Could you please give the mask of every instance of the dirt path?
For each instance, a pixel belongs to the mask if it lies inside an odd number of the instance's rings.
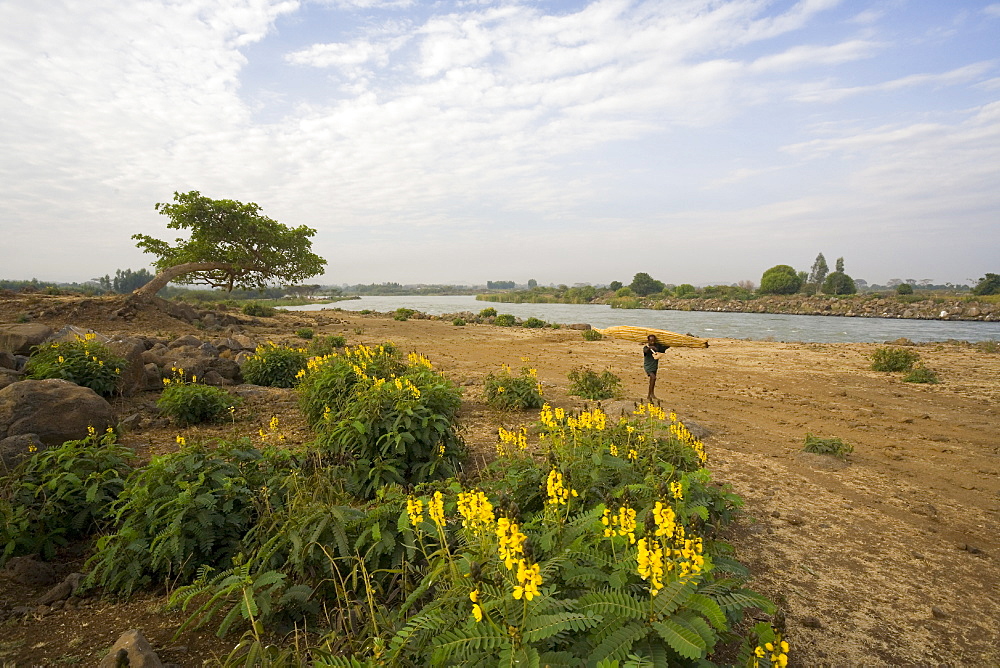
[[[1000,356],[956,344],[917,346],[925,365],[941,374],[941,385],[903,384],[898,374],[873,373],[865,356],[877,346],[866,344],[815,344],[712,340],[709,349],[671,349],[661,363],[658,393],[664,405],[711,432],[705,441],[715,479],[730,483],[746,501],[747,515],[733,533],[739,558],[753,568],[755,586],[785,606],[793,666],[918,665],[1000,666],[1000,407]],[[400,322],[383,317],[331,312],[282,314],[249,334],[278,341],[305,325],[322,334],[344,334],[351,344],[388,341],[426,355],[448,376],[467,387],[462,416],[466,439],[477,453],[492,451],[497,425],[533,421],[534,414],[497,415],[478,401],[482,378],[505,363],[517,368],[528,357],[553,404],[570,408],[582,403],[566,394],[568,371],[575,367],[609,368],[623,379],[625,399],[641,399],[646,387],[638,344],[607,340],[586,343],[578,331],[505,328],[416,319]],[[0,660],[17,660],[19,665],[56,665],[55,657],[78,655],[86,666],[102,648],[79,638],[79,623],[102,626],[101,605],[1,627]],[[53,327],[71,323],[107,332],[210,335],[173,320],[122,323],[81,308],[73,319],[37,318]],[[848,463],[800,452],[807,431],[820,436],[838,436],[855,446]],[[250,434],[276,411],[285,424],[296,424],[294,399],[269,397],[243,418]],[[203,637],[187,637],[187,653],[168,654],[167,659],[186,665],[218,646]],[[130,434],[133,441],[169,447],[175,435],[173,428]],[[148,633],[155,646],[167,644],[177,620],[166,620]],[[119,608],[103,635],[112,639],[130,626]],[[20,307],[0,303],[0,322],[11,322]],[[152,405],[152,396],[135,399],[122,410]],[[28,651],[35,637],[47,637],[48,646]],[[289,436],[292,442],[308,439],[304,429]],[[0,599],[12,595],[0,580]]]

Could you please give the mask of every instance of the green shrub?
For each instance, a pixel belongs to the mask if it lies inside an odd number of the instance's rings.
[[[637,298],[624,297],[622,298],[614,298],[608,301],[611,308],[628,309],[635,309],[642,308],[642,304],[641,300]]]
[[[826,438],[820,438],[808,433],[805,439],[803,451],[815,454],[831,455],[841,459],[845,459],[847,454],[853,452],[853,446],[836,437]]]
[[[612,398],[617,396],[620,390],[620,378],[607,369],[599,374],[588,368],[583,367],[571,369],[567,377],[571,382],[569,394],[592,400],[599,400]]]
[[[406,369],[395,346],[389,342],[376,347],[360,345],[353,348],[345,348],[344,352],[311,361],[297,388],[299,392],[299,405],[311,427],[316,427],[330,415],[335,415],[343,408],[349,398],[355,384],[360,378],[381,379],[385,380],[402,374]]]
[[[517,323],[514,315],[510,314],[500,314],[495,317],[494,321],[494,325],[507,327],[509,326],[513,326]]]
[[[582,331],[582,336],[584,340],[589,341],[595,341],[603,339],[601,332],[595,329],[588,329]]]
[[[466,326],[466,322],[463,318],[457,317],[453,319],[452,324],[455,326]]]
[[[908,371],[913,368],[914,364],[919,361],[920,357],[916,351],[900,348],[883,347],[873,351],[870,356],[872,363],[871,367],[873,371],[893,372]]]
[[[787,265],[777,265],[763,272],[759,290],[761,294],[793,294],[797,292],[803,284],[803,280],[791,266]]]
[[[307,340],[311,340],[314,336],[314,330],[310,328],[301,328],[295,331],[297,337]]]
[[[501,410],[518,410],[530,408],[540,408],[543,404],[543,398],[541,392],[541,385],[537,378],[537,371],[524,365],[518,375],[514,375],[509,367],[504,365],[499,373],[490,373],[484,381],[484,401],[493,408]]]
[[[257,317],[272,317],[276,314],[276,310],[272,307],[254,302],[247,302],[242,308],[242,313],[246,315]]]
[[[401,307],[396,309],[394,313],[394,320],[399,321],[406,321],[417,312],[415,310]]]
[[[26,366],[26,377],[33,379],[61,378],[91,389],[105,397],[111,396],[115,391],[126,363],[124,359],[115,355],[104,345],[96,341],[94,334],[88,334],[84,337],[71,341],[39,345],[33,352]]]
[[[306,367],[308,359],[308,354],[305,349],[293,349],[270,343],[257,347],[255,353],[246,360],[242,366],[242,374],[246,382],[254,385],[289,388],[294,386],[298,380],[298,376]]]
[[[101,586],[108,592],[117,592],[127,595],[136,589],[169,582],[173,585],[188,584],[204,566],[220,570],[229,567],[240,550],[243,537],[257,518],[257,500],[267,481],[268,461],[263,454],[244,441],[238,444],[223,443],[213,451],[201,445],[187,446],[175,453],[156,457],[144,468],[136,471],[127,479],[114,512],[116,531],[98,540],[96,552],[87,563],[88,575],[84,586]]]
[[[911,284],[903,283],[896,286],[896,295],[914,295],[914,289]]]
[[[313,339],[308,346],[308,354],[312,356],[323,356],[331,354],[340,348],[345,347],[346,343],[345,337],[340,335],[330,335]]]
[[[903,379],[904,382],[919,383],[936,384],[940,382],[938,374],[922,365],[916,365]]]
[[[38,553],[45,559],[52,559],[57,548],[64,546],[70,541],[93,535],[109,527],[112,504],[116,501],[124,486],[124,480],[132,469],[133,451],[118,443],[113,430],[98,435],[92,428],[90,435],[82,440],[67,441],[60,446],[33,455],[22,462],[11,474],[0,479],[0,566],[11,557],[21,554]]]
[[[523,327],[528,328],[544,328],[547,324],[545,321],[535,317],[530,317],[523,322]]]
[[[479,312],[479,316],[483,318],[496,317],[498,313],[494,307],[486,307]]]
[[[181,380],[172,380],[166,385],[157,403],[159,411],[180,425],[187,425],[213,421],[218,419],[241,402],[240,398],[232,395],[221,388],[192,382],[188,383]]]

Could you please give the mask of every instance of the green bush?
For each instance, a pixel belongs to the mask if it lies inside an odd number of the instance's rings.
[[[524,365],[518,375],[514,375],[509,367],[504,365],[499,373],[490,373],[484,381],[484,401],[493,408],[501,410],[518,410],[530,408],[539,408],[544,404],[541,392],[541,385],[537,378],[537,371]]]
[[[331,354],[340,348],[344,348],[346,344],[346,340],[344,336],[340,335],[331,335],[312,339],[308,347],[308,354],[312,356],[323,356]]]
[[[588,329],[582,331],[582,336],[584,340],[589,341],[595,341],[603,339],[601,332],[595,329]]]
[[[871,367],[873,371],[892,372],[910,371],[920,358],[920,354],[915,351],[901,348],[882,347],[873,351],[870,356],[872,363]]]
[[[625,297],[623,298],[614,298],[608,301],[611,308],[628,309],[635,309],[642,308],[642,304],[641,299]]]
[[[376,347],[360,345],[353,348],[345,348],[343,352],[312,361],[297,387],[299,394],[299,405],[310,425],[315,428],[322,422],[337,414],[346,404],[356,383],[363,378],[385,380],[402,374],[406,369],[406,365],[400,358],[398,350],[389,342]]]
[[[272,307],[254,302],[248,302],[242,306],[242,313],[246,315],[257,317],[272,317],[276,314],[276,310]]]
[[[763,294],[794,294],[799,290],[803,283],[802,279],[794,269],[788,265],[777,265],[764,272],[761,279],[759,291]]]
[[[906,283],[902,283],[896,286],[896,295],[913,295],[914,289],[912,285]]]
[[[567,377],[571,382],[569,394],[592,400],[601,400],[615,397],[619,394],[621,381],[619,377],[606,369],[599,374],[588,368],[583,367],[571,369]]]
[[[222,388],[196,383],[189,383],[174,379],[166,385],[157,403],[159,411],[180,425],[188,425],[217,420],[241,402],[240,398],[232,395]]]
[[[38,553],[45,559],[52,559],[56,550],[71,541],[93,535],[109,527],[112,504],[116,501],[124,485],[124,480],[132,470],[133,451],[118,443],[113,430],[99,435],[91,429],[90,435],[82,440],[67,441],[60,446],[36,453],[22,462],[11,474],[0,479],[0,566],[10,558],[21,554]]]
[[[453,319],[452,324],[455,326],[466,326],[466,322],[463,318],[457,317]]]
[[[523,327],[528,328],[544,328],[547,324],[545,321],[535,317],[530,317],[523,322]]]
[[[805,439],[803,450],[805,452],[816,454],[831,455],[841,459],[845,459],[847,454],[853,452],[853,446],[836,437],[826,438],[821,438],[808,433]]]
[[[500,314],[495,317],[494,324],[498,326],[505,326],[503,327],[513,326],[516,324],[516,320],[514,316],[510,314]]]
[[[295,331],[297,337],[307,340],[311,340],[314,336],[314,330],[310,328],[301,328]]]
[[[401,307],[396,309],[394,313],[394,320],[399,321],[406,321],[417,312],[415,310]]]
[[[486,307],[479,312],[479,316],[483,318],[496,317],[498,313],[494,307]]]
[[[156,457],[144,468],[136,471],[127,479],[114,512],[116,531],[98,540],[96,552],[87,563],[88,575],[84,586],[101,586],[108,592],[128,594],[139,588],[167,583],[175,586],[189,583],[204,566],[219,570],[227,568],[240,551],[243,537],[258,517],[257,501],[267,481],[268,461],[262,452],[244,442],[237,444],[224,443],[213,450],[200,445],[187,446],[175,453]]]
[[[96,341],[94,334],[88,334],[84,337],[72,341],[51,343],[39,346],[34,350],[26,366],[27,378],[38,379],[61,378],[93,390],[102,396],[107,397],[114,394],[126,363],[124,359],[115,355],[104,345]]]
[[[245,382],[256,385],[289,388],[295,386],[299,375],[306,367],[309,355],[305,349],[293,349],[269,343],[266,345],[258,346],[254,354],[247,359],[242,366],[242,374]]]
[[[938,374],[922,365],[918,365],[909,372],[903,379],[904,382],[934,384],[941,383]]]

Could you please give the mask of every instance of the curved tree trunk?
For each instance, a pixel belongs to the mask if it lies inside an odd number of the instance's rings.
[[[230,264],[218,262],[193,262],[176,265],[162,270],[150,281],[134,291],[129,297],[129,301],[139,301],[146,302],[151,301],[158,291],[164,287],[172,280],[182,275],[197,271],[206,271],[230,268]]]

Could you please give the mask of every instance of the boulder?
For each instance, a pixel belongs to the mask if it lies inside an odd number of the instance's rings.
[[[47,379],[43,380],[25,380],[14,383],[0,390],[0,439],[23,434],[36,434],[41,442],[47,445],[59,445],[66,441],[86,438],[90,425],[100,432],[113,425],[114,419],[111,405],[90,388],[83,387],[62,379]]]
[[[12,353],[4,350],[0,350],[0,369],[18,370],[18,364],[17,357]]]
[[[124,337],[110,340],[107,344],[108,348],[116,355],[127,361],[120,378],[118,388],[124,396],[131,396],[140,391],[146,389],[146,376],[143,361],[143,354],[146,350],[146,341],[139,337]]]
[[[148,641],[138,629],[134,629],[124,632],[111,648],[108,654],[98,663],[98,668],[116,668],[120,666],[128,666],[132,668],[162,668],[163,664],[152,648]]]
[[[0,389],[1,389],[21,380],[23,377],[23,373],[9,368],[4,368],[0,367]]]
[[[185,347],[198,348],[202,346],[205,343],[193,335],[185,335],[169,343],[168,348],[172,349]]]
[[[106,344],[109,340],[107,336],[100,334],[93,330],[79,327],[72,325],[67,325],[49,337],[47,342],[70,342],[85,339],[88,335],[92,335],[91,338],[98,343]]]
[[[59,580],[54,566],[50,563],[37,560],[38,554],[10,558],[0,574],[4,577],[8,578],[17,583],[33,587],[50,586],[54,584]]]
[[[11,470],[21,462],[35,452],[45,450],[46,447],[35,434],[21,434],[0,439],[0,460],[7,471]]]
[[[53,333],[52,329],[40,323],[18,323],[0,325],[0,349],[16,355],[29,355],[32,348],[45,342]]]
[[[586,323],[572,323],[574,324],[569,324],[565,326],[567,329],[585,331],[592,329],[591,325]]]

